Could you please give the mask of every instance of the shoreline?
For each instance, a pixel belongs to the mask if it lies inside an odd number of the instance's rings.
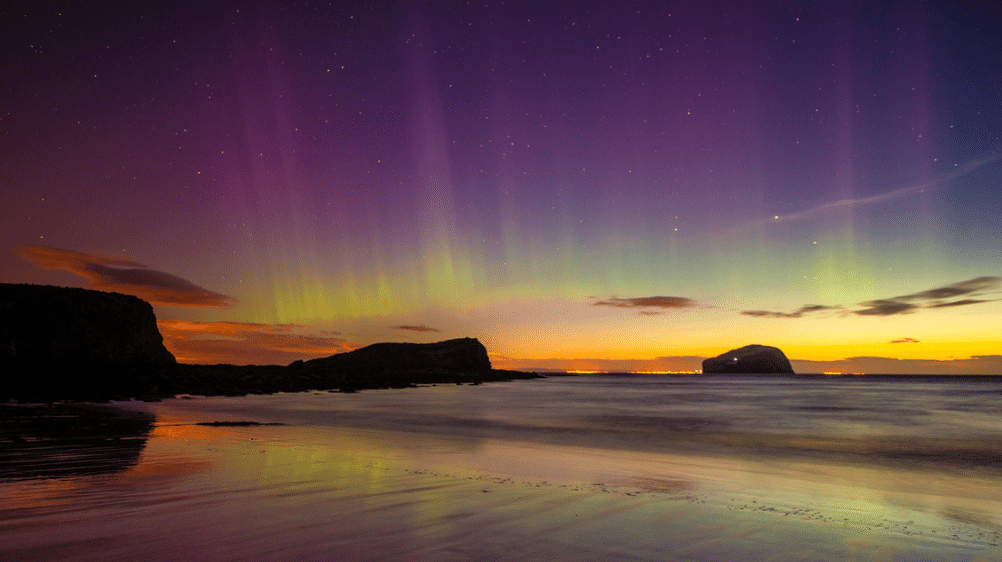
[[[205,396],[234,396],[263,395],[285,392],[327,391],[349,393],[365,390],[408,388],[431,384],[478,384],[540,378],[536,373],[495,369],[475,370],[423,369],[342,372],[307,368],[293,364],[289,366],[251,366],[175,364],[171,365],[103,366],[47,365],[15,368],[0,380],[0,402],[49,403],[64,401],[100,403],[133,399],[155,401],[182,395]]]
[[[792,455],[701,443],[699,430],[680,448],[664,433],[648,433],[648,448],[639,447],[640,440],[624,439],[616,422],[601,428],[553,431],[579,403],[573,396],[563,407],[552,399],[580,392],[582,379],[556,379],[481,386],[442,385],[415,392],[388,390],[349,396],[326,392],[119,402],[100,406],[54,405],[42,407],[126,410],[125,419],[153,419],[132,462],[115,470],[47,478],[0,479],[0,529],[5,536],[0,558],[27,560],[247,560],[270,559],[410,560],[545,559],[601,560],[852,559],[894,559],[1002,561],[998,476],[902,461],[892,466]],[[511,412],[509,406],[517,396],[543,407]]]
[[[340,427],[444,436],[458,430],[483,439],[517,439],[542,445],[571,445],[600,442],[604,449],[643,452],[668,451],[682,455],[707,455],[723,458],[739,457],[754,461],[781,459],[786,461],[833,462],[865,467],[914,468],[1002,477],[1002,438],[995,436],[967,435],[913,436],[872,434],[851,437],[778,430],[741,431],[695,417],[660,417],[649,420],[641,416],[619,425],[611,432],[601,426],[563,426],[557,423],[529,433],[521,425],[482,420],[464,427],[424,419],[420,413],[401,406],[388,418],[376,419],[352,412],[350,407],[337,419]],[[290,392],[282,391],[250,394],[182,395],[155,398],[81,402],[77,400],[0,403],[0,422],[7,421],[6,428],[0,432],[0,444],[12,442],[9,409],[67,408],[74,413],[109,409],[126,415],[146,413],[151,405],[163,402],[188,402],[195,412],[201,403],[240,413],[199,422],[205,424],[269,425],[284,422],[268,417],[268,409],[262,406],[269,401],[285,402],[345,393],[332,390],[305,390]],[[447,391],[451,387],[480,386],[479,382],[467,383],[425,383],[399,387],[364,389],[386,391],[418,389]],[[369,392],[346,398],[344,405],[375,400],[380,393]],[[701,380],[727,381],[731,380],[752,381],[761,379],[724,374]],[[819,415],[839,414],[839,407],[821,407],[817,409]],[[67,426],[64,437],[80,429]],[[56,427],[50,423],[46,431],[52,432]],[[984,378],[977,377],[970,380],[984,382]],[[635,375],[642,380],[650,375]],[[543,380],[545,376],[524,381]],[[803,407],[809,414],[814,408]],[[802,375],[784,375],[789,378]]]
[[[755,459],[608,449],[464,434],[417,433],[404,429],[344,427],[334,418],[318,425],[292,415],[281,425],[211,425],[204,422],[243,416],[240,399],[220,397],[155,403],[130,402],[131,410],[157,414],[137,464],[116,473],[85,475],[73,479],[0,481],[0,494],[8,508],[0,518],[6,537],[0,555],[22,560],[163,560],[180,555],[191,560],[319,559],[454,560],[487,559],[536,560],[545,555],[578,560],[739,559],[750,555],[786,559],[894,559],[894,555],[929,560],[1002,561],[999,530],[989,516],[998,499],[972,494],[972,480],[917,470],[843,466],[832,462]],[[84,499],[106,514],[94,521],[87,508],[62,509]],[[126,500],[129,517],[110,517],[107,511]],[[317,394],[315,401],[346,403],[350,398]],[[66,544],[52,538],[55,529],[70,529]],[[273,423],[275,411],[258,413],[258,423]],[[30,517],[31,527],[11,525],[18,517]],[[171,521],[172,538],[160,535],[164,522]],[[287,396],[303,406],[303,395]],[[310,411],[329,411],[315,403]]]
[[[740,374],[612,373],[539,372],[492,369],[477,371],[439,369],[390,370],[381,372],[318,372],[295,365],[203,365],[179,363],[171,365],[107,366],[52,365],[17,366],[0,381],[0,402],[31,403],[56,403],[60,402],[101,403],[128,401],[132,399],[150,402],[182,396],[242,396],[323,391],[349,393],[370,390],[414,388],[436,385],[476,385],[493,382],[566,377],[659,378],[699,381],[710,381],[727,379],[812,381],[825,380],[848,380],[865,384],[869,382],[944,382],[948,381],[993,382],[1002,380],[1002,375],[880,374]]]

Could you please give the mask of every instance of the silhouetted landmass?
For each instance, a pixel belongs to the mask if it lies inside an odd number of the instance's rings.
[[[380,386],[393,387],[432,383],[477,383],[514,378],[534,378],[535,374],[530,374],[492,369],[486,349],[478,340],[471,338],[460,338],[441,342],[424,344],[410,343],[378,343],[349,352],[312,360],[295,362],[288,367],[304,376],[328,380],[337,380],[339,390],[346,391],[365,388],[377,380]]]
[[[367,389],[404,388],[422,384],[442,383],[471,384],[539,377],[534,373],[490,369],[484,370],[451,370],[447,368],[407,369],[381,369],[378,365],[368,368],[363,364],[352,361],[350,367],[331,365],[312,366],[300,361],[289,366],[192,365],[188,364],[131,366],[61,366],[55,369],[31,368],[0,376],[0,400],[16,399],[21,401],[44,402],[63,400],[98,402],[131,399],[153,400],[180,395],[231,396],[319,390],[350,392]],[[439,345],[447,341],[439,344],[388,344],[393,345]]]
[[[75,288],[19,284],[0,284],[0,362],[10,365],[124,365],[175,364],[175,357],[163,346],[163,339],[157,328],[155,315],[150,304],[134,296]]]
[[[413,343],[377,343],[350,352],[333,355],[329,357],[294,363],[297,367],[319,370],[329,370],[344,372],[362,369],[380,371],[437,371],[441,370],[479,372],[489,371],[491,367],[486,348],[477,340],[472,338],[463,338],[434,343],[423,344]]]
[[[753,344],[729,351],[716,357],[705,359],[702,363],[702,373],[707,374],[794,374],[791,364],[783,352],[777,348],[773,347]]]
[[[477,339],[465,338],[426,344],[404,343],[381,343],[320,359],[293,362],[290,366],[178,365],[162,343],[151,306],[137,297],[79,289],[0,284],[0,390],[0,400],[44,402],[63,400],[99,402],[134,398],[152,400],[179,395],[234,396],[317,390],[352,392],[363,389],[400,388],[433,383],[476,384],[538,377],[533,373],[492,369],[484,346]]]

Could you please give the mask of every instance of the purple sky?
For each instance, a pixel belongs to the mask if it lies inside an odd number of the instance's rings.
[[[222,3],[218,6],[145,2],[3,7],[0,183],[3,187],[0,281],[82,286],[131,292],[154,302],[169,344],[181,360],[241,362],[240,348],[259,361],[285,361],[387,340],[428,341],[473,335],[486,343],[496,363],[521,367],[667,358],[656,365],[676,368],[748,343],[776,344],[793,359],[831,362],[859,356],[938,362],[995,356],[1002,347],[1000,291],[1002,188],[1002,60],[998,58],[1002,11],[985,3],[909,2],[581,2]],[[1002,360],[989,358],[972,370],[999,369]],[[234,336],[233,325],[270,338]]]

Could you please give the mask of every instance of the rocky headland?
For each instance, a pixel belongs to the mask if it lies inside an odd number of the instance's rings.
[[[165,348],[151,304],[133,296],[75,288],[18,284],[0,284],[0,362],[12,366],[35,367],[57,365],[163,365],[175,363],[175,357]]]
[[[319,390],[350,392],[364,389],[397,388],[436,383],[472,384],[539,377],[534,373],[492,369],[485,348],[477,339],[465,338],[427,344],[405,343],[380,343],[325,358],[295,362],[288,366],[271,365],[255,366],[178,364],[163,344],[151,305],[133,296],[82,289],[43,286],[0,284],[0,400],[47,402],[63,400],[95,402],[135,398],[151,400],[180,395],[238,395]]]
[[[775,347],[753,344],[729,351],[716,357],[705,359],[702,363],[702,374],[794,374],[791,364],[783,352]]]

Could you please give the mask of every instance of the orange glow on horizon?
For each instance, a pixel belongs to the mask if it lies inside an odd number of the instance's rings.
[[[227,321],[203,322],[164,319],[156,321],[165,345],[179,362],[198,364],[287,364],[293,361],[324,357],[359,348],[357,344],[338,337],[336,333],[324,332],[316,333],[303,333],[301,327],[289,324],[265,324]]]
[[[797,373],[860,374],[1002,374],[1002,355],[995,350],[958,349],[930,358],[916,352],[926,345],[932,347],[940,345],[927,340],[919,344],[877,344],[890,349],[873,349],[848,343],[841,348],[828,344],[815,348],[799,345],[788,345],[776,339],[750,337],[747,341],[731,342],[708,348],[668,347],[639,349],[611,347],[620,341],[630,342],[627,334],[607,347],[588,349],[554,349],[551,354],[539,347],[523,349],[507,341],[481,336],[494,368],[511,370],[565,372],[575,374],[625,373],[648,374],[701,374],[701,361],[746,343],[758,343],[777,347],[784,351]],[[356,349],[373,341],[358,342],[345,339],[341,333],[298,324],[227,321],[198,321],[165,319],[158,321],[164,344],[179,362],[196,364],[283,365],[296,361],[324,357]],[[343,329],[357,335],[371,332],[347,322]],[[443,329],[440,339],[463,336]],[[378,341],[401,341],[384,335]],[[385,324],[397,326],[399,319],[394,318]]]
[[[658,371],[630,371],[631,374],[641,374],[664,375],[683,375],[702,374],[702,370],[693,370],[671,371]]]

